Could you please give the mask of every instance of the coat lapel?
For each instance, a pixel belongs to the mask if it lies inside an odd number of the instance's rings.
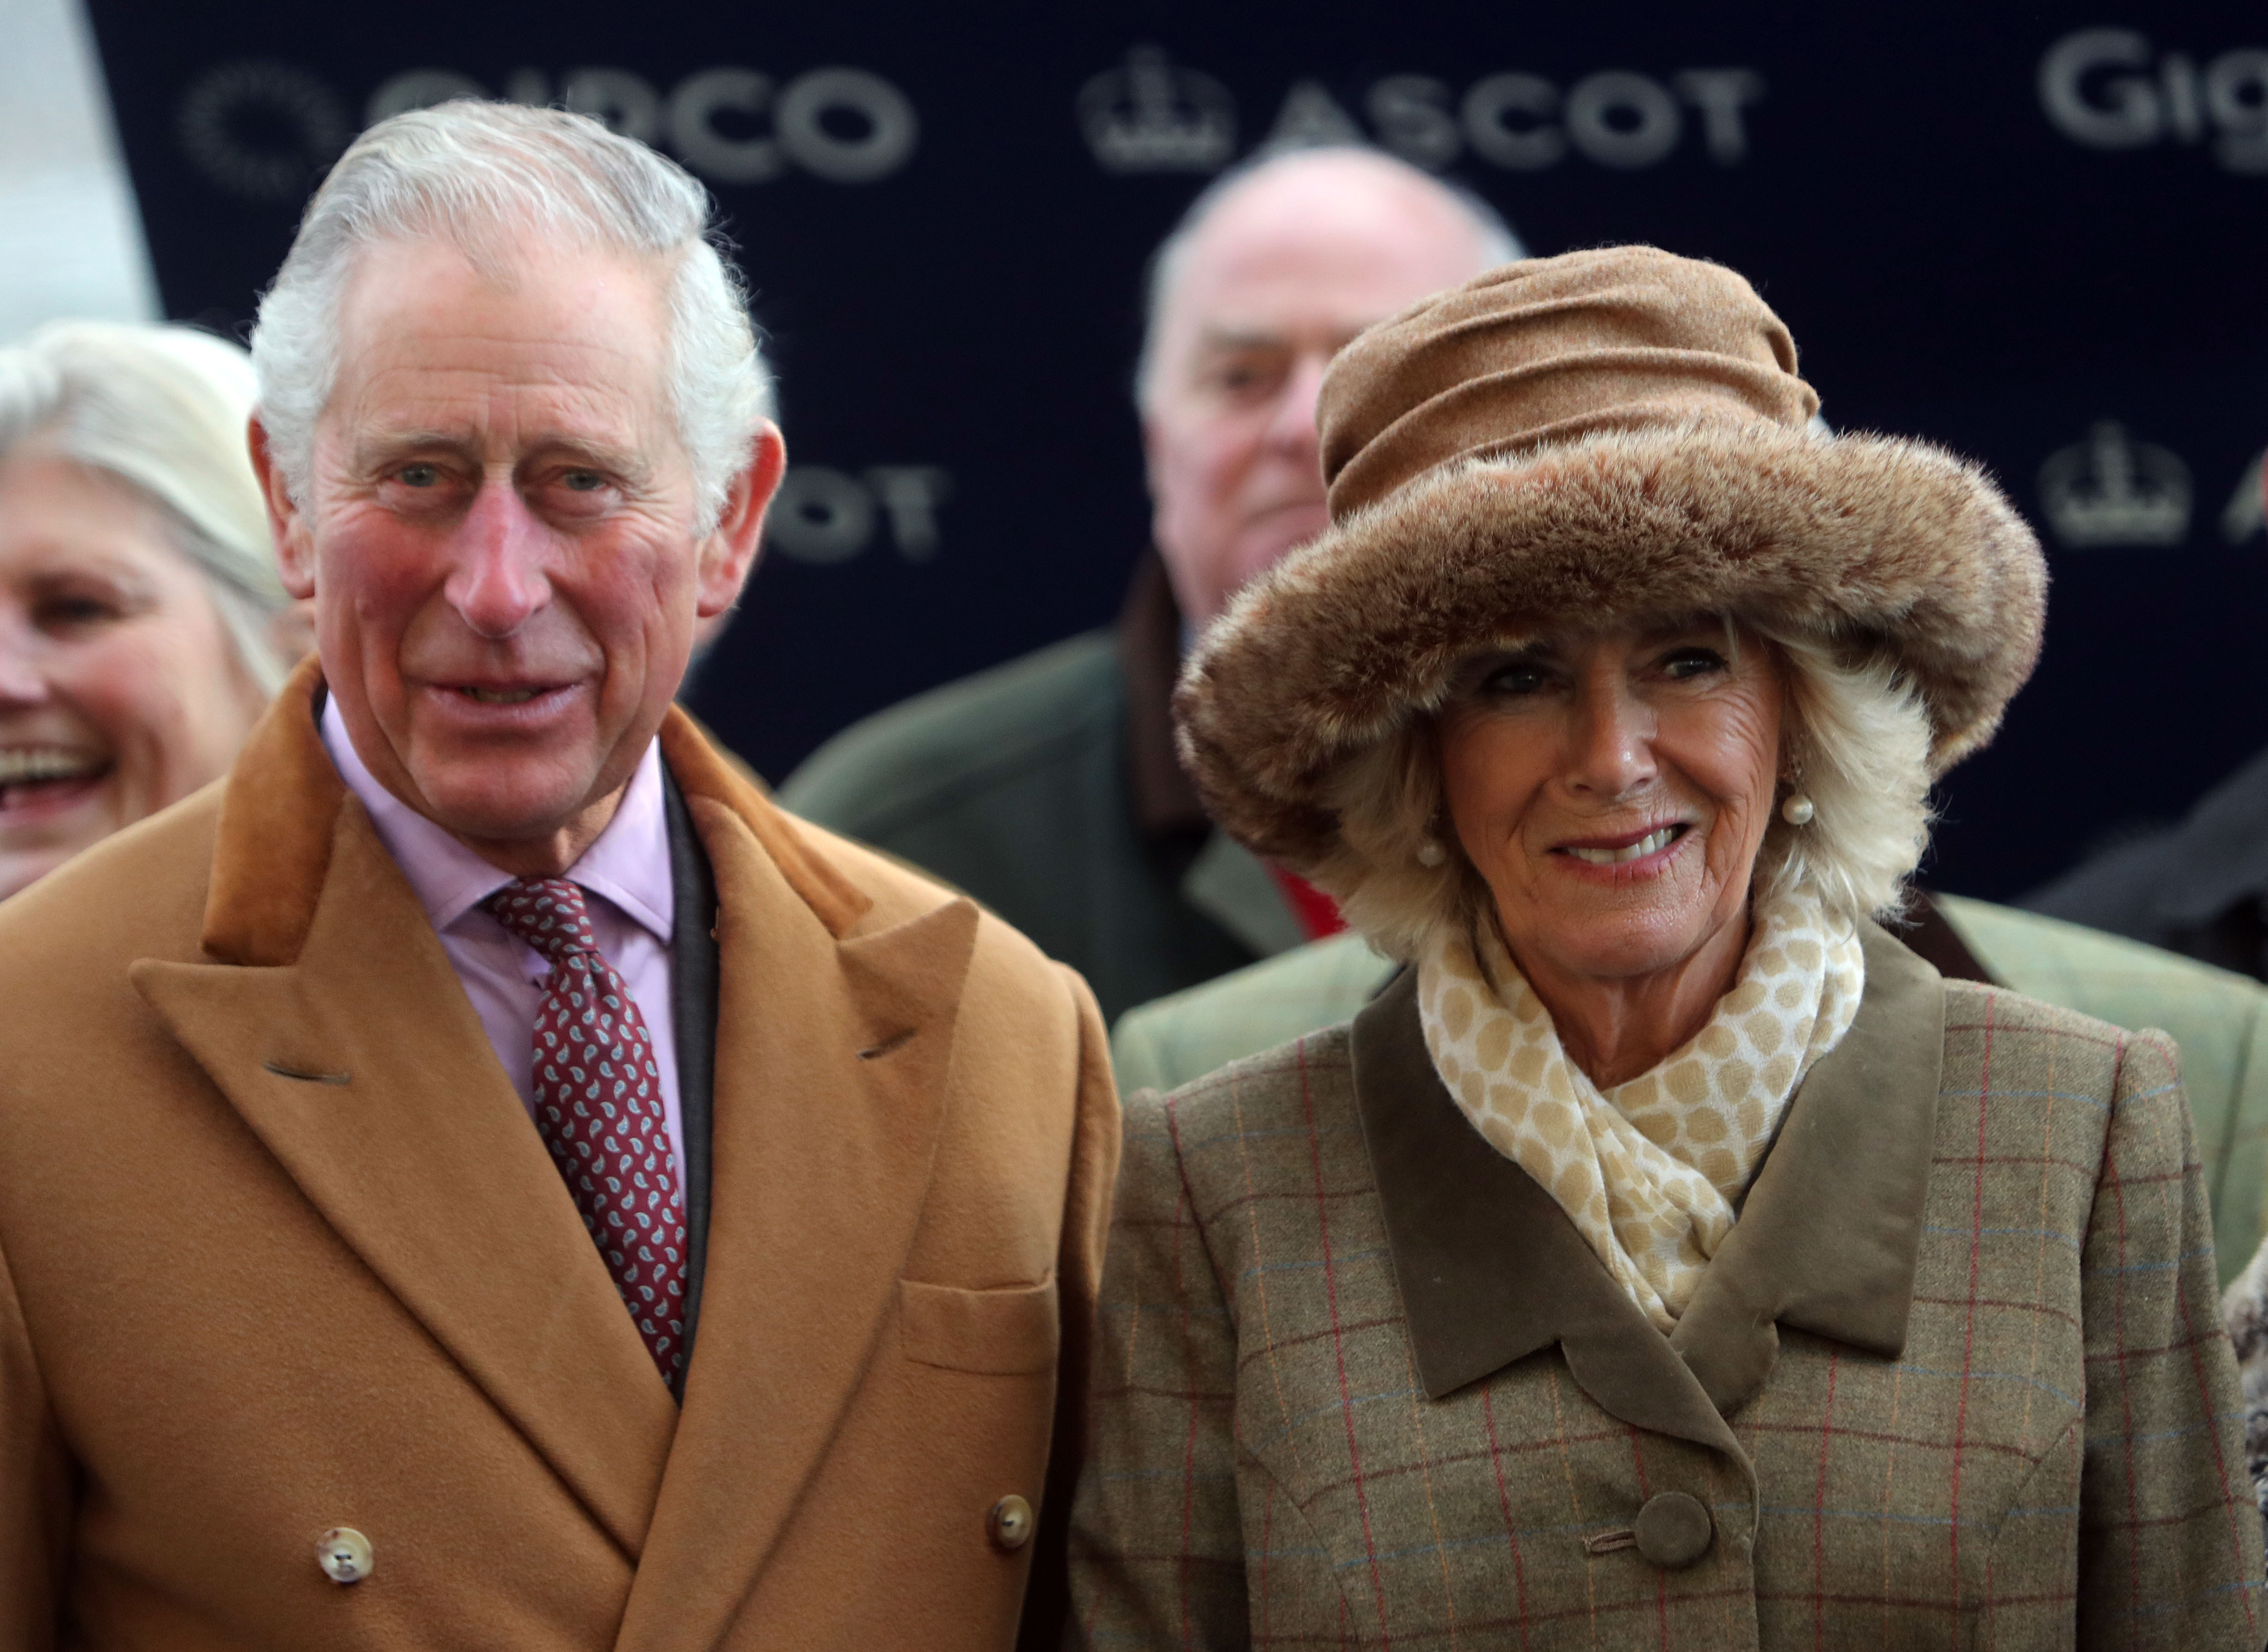
[[[665,1388],[423,911],[357,801],[335,799],[328,850],[306,860],[317,866],[315,898],[304,918],[272,899],[276,922],[305,936],[292,960],[257,966],[142,961],[132,981],[318,1211],[543,1456],[630,1558],[640,1553],[676,1417]],[[273,810],[271,798],[237,799],[263,776],[242,770],[232,780],[217,856],[216,901],[261,849],[232,833]],[[269,947],[276,931],[224,910],[222,926],[253,948]],[[303,701],[306,740],[316,738]]]
[[[1603,1409],[1631,1424],[1723,1449],[1745,1462],[1725,1421],[1760,1390],[1777,1360],[1779,1322],[1892,1358],[1903,1349],[1918,1258],[1942,1057],[1943,987],[1939,973],[1871,923],[1862,929],[1867,983],[1860,1011],[1841,1045],[1808,1076],[1736,1222],[1671,1338],[1662,1338],[1609,1277],[1550,1195],[1470,1127],[1434,1074],[1417,1013],[1414,972],[1399,978],[1354,1023],[1357,1095],[1420,1374],[1435,1399],[1557,1341],[1576,1379]]]
[[[1670,1340],[1721,1412],[1734,1413],[1761,1389],[1777,1360],[1778,1322],[1893,1358],[1903,1350],[1918,1261],[1923,1207],[1930,1172],[1943,1050],[1944,990],[1939,972],[1870,922],[1861,929],[1867,980],[1860,1010],[1843,1041],[1808,1074],[1742,1208]]]
[[[776,1546],[865,1368],[893,1303],[928,1186],[959,1003],[979,920],[971,903],[955,900],[890,928],[863,921],[865,899],[805,846],[792,824],[674,724],[664,744],[715,873],[720,973],[711,1161],[711,1209],[697,1347],[687,1377],[682,1420],[619,1643],[623,1648],[713,1644],[725,1632]]]
[[[699,1325],[681,1416],[654,1368],[412,892],[320,748],[312,707],[321,679],[312,664],[297,674],[249,742],[225,794],[205,927],[206,965],[144,960],[134,984],[333,1228],[494,1400],[639,1567],[620,1640],[625,1648],[714,1643],[773,1552],[886,1324],[928,1186],[959,1004],[979,921],[971,903],[954,900],[894,926],[871,920],[871,901],[673,709],[662,748],[715,877],[718,987],[709,1167],[711,1211]]]
[[[1394,981],[1353,1023],[1353,1054],[1357,1099],[1420,1377],[1435,1399],[1557,1342],[1575,1380],[1604,1410],[1634,1426],[1723,1450],[1744,1468],[1748,1458],[1690,1369],[1603,1267],[1547,1192],[1474,1130],[1440,1082],[1425,1045],[1412,970]]]

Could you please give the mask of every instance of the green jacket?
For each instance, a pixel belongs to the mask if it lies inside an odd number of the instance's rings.
[[[1241,1061],[1167,1096],[1132,1096],[1097,1320],[1086,1454],[1070,1536],[1078,1648],[1396,1648],[1489,1652],[1990,1648],[1998,1652],[2251,1652],[2268,1634],[2259,1520],[2244,1479],[2238,1370],[2217,1334],[2206,1207],[2170,1044],[1939,973],[1869,924],[1865,999],[1845,1040],[1814,1069],[1675,1334],[1656,1332],[1541,1186],[1476,1132],[1434,1074],[1407,976],[1344,1024]]]
[[[1153,694],[1130,687],[1124,628],[1086,634],[931,692],[860,722],[824,745],[782,787],[778,799],[787,810],[888,853],[961,889],[1086,977],[1107,1017],[1303,943],[1306,935],[1262,863],[1209,825],[1167,753],[1161,790],[1186,793],[1145,809],[1137,724],[1165,722],[1170,659]]]
[[[2263,1190],[2268,1170],[2268,990],[2256,981],[2146,945],[2036,914],[1968,899],[1938,895],[1934,903],[1994,981],[2029,997],[2128,1029],[2162,1029],[2179,1047],[2213,1212],[2220,1270],[2224,1283],[2244,1266],[2268,1231]],[[1397,969],[1349,934],[1315,943],[1129,1012],[1117,1024],[1112,1046],[1121,1091],[1170,1090],[1242,1057],[1353,1017]]]

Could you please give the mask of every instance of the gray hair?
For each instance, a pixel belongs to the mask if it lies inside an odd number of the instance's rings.
[[[1776,648],[1787,670],[1781,758],[1815,806],[1812,821],[1798,827],[1774,813],[1756,862],[1751,898],[1759,901],[1808,888],[1832,913],[1850,918],[1894,916],[1904,907],[1907,882],[1928,845],[1932,723],[1919,695],[1883,654],[1730,618],[1733,638],[1761,638]],[[1466,929],[1491,909],[1491,893],[1442,823],[1447,811],[1432,717],[1413,715],[1397,731],[1344,761],[1326,789],[1339,819],[1338,848],[1310,876],[1338,899],[1349,924],[1391,958],[1415,959],[1441,925]]]
[[[1267,146],[1217,176],[1194,199],[1149,260],[1145,278],[1145,330],[1133,381],[1138,407],[1147,407],[1153,385],[1160,320],[1167,303],[1182,278],[1197,237],[1217,209],[1242,187],[1285,163],[1321,155],[1356,155],[1369,158],[1388,169],[1406,173],[1411,180],[1437,192],[1470,223],[1478,244],[1475,273],[1527,257],[1525,247],[1503,216],[1483,197],[1454,181],[1436,177],[1383,151],[1356,143],[1332,143]]]
[[[531,232],[579,250],[603,250],[654,261],[666,268],[670,334],[667,379],[678,435],[694,471],[701,532],[714,527],[731,482],[747,464],[749,441],[773,410],[772,380],[758,349],[743,285],[712,223],[710,195],[683,168],[585,115],[503,103],[461,100],[393,116],[369,128],[347,150],[313,196],[275,282],[262,297],[252,343],[263,421],[292,498],[305,505],[317,423],[335,381],[338,307],[358,252],[378,240],[441,238],[486,272],[507,270],[519,237]]]
[[[292,662],[281,654],[272,621],[289,602],[276,570],[264,502],[248,459],[246,436],[256,386],[242,349],[189,327],[81,321],[49,323],[0,353],[0,456],[28,442],[123,482],[157,507],[175,548],[201,572],[242,665],[265,694],[278,689]]]

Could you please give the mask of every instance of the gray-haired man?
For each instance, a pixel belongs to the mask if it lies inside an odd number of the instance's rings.
[[[262,399],[252,434],[287,587],[314,603],[320,640],[225,782],[91,851],[0,911],[0,1641],[14,1647],[1007,1648],[1035,1561],[1052,1576],[1118,1129],[1098,1018],[1080,983],[969,902],[779,812],[671,706],[699,620],[729,606],[750,566],[784,456],[737,284],[706,239],[706,195],[675,166],[578,115],[459,103],[381,123],[350,149],[312,204],[254,341]]]
[[[782,791],[789,807],[934,871],[986,903],[1087,978],[1108,1015],[1299,944],[1329,912],[1305,886],[1285,883],[1211,826],[1173,755],[1167,704],[1185,635],[1210,623],[1245,581],[1327,525],[1314,407],[1324,365],[1354,334],[1418,298],[1521,254],[1512,233],[1486,205],[1388,156],[1347,147],[1278,155],[1222,179],[1199,197],[1153,261],[1148,333],[1137,385],[1152,507],[1153,552],[1138,564],[1119,622],[910,701],[850,729],[811,758]]]

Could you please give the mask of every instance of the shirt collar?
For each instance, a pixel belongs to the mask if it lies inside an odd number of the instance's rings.
[[[327,697],[320,724],[322,739],[343,782],[365,807],[379,836],[406,877],[436,931],[445,931],[512,879],[512,875],[489,863],[446,830],[416,812],[379,782],[356,752],[334,697]],[[659,741],[649,743],[613,819],[565,875],[587,892],[602,896],[665,944],[673,938],[674,906]]]

